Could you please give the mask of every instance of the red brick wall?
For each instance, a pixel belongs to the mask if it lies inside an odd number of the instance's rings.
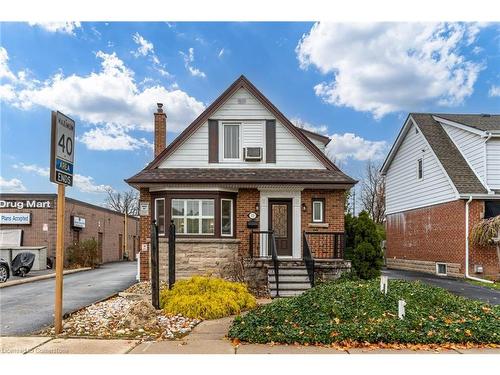
[[[345,190],[315,190],[307,189],[302,191],[301,198],[302,203],[306,205],[306,211],[302,210],[301,221],[302,231],[313,232],[344,232],[344,214]],[[308,241],[314,256],[318,258],[333,258],[333,236],[329,235],[309,235]],[[315,198],[324,199],[325,203],[324,221],[325,227],[314,226],[317,224],[312,222],[312,200]]]
[[[151,235],[151,216],[150,215],[146,216],[140,216],[140,258],[140,280],[142,281],[150,279],[150,251],[149,247]],[[149,202],[150,205],[149,210],[150,214],[152,211],[151,200],[151,196],[148,188],[140,188],[140,202]],[[143,250],[143,245],[146,244],[148,248],[147,252]]]
[[[156,112],[154,115],[154,154],[155,158],[159,154],[165,149],[166,145],[166,114],[162,112]]]
[[[387,244],[386,257],[390,258],[438,262],[459,263],[461,266],[460,273],[465,274],[465,200],[455,201],[413,210],[388,215],[386,224],[387,236]],[[495,248],[478,248],[470,245],[469,270],[470,274],[474,275],[474,264],[482,264],[484,268],[484,275],[497,275],[499,271]],[[484,215],[484,202],[475,200],[470,203],[469,222],[470,230]]]
[[[236,235],[241,241],[239,248],[239,252],[240,256],[247,257],[249,253],[249,238],[251,229],[247,228],[247,222],[249,221],[248,214],[255,211],[256,204],[260,204],[260,192],[256,189],[240,189],[237,196],[236,211]],[[259,230],[259,228],[255,228],[255,230]],[[257,217],[257,222],[259,221]]]
[[[103,254],[102,262],[121,261],[118,236],[122,235],[122,244],[125,244],[124,231],[124,216],[77,201],[67,199],[65,204],[64,241],[64,250],[73,244],[75,230],[70,226],[71,216],[78,216],[86,219],[85,228],[78,230],[78,240],[82,241],[88,239],[98,239],[98,232],[102,233],[103,245],[102,243]],[[56,215],[56,199],[34,196],[27,199],[42,200],[50,200],[52,209],[2,209],[3,212],[31,212],[31,225],[2,225],[0,229],[23,229],[23,246],[47,246],[47,257],[55,257],[56,235],[57,230]],[[128,234],[127,249],[131,259],[138,247],[139,236],[137,219],[133,217],[128,217]],[[136,250],[133,249],[135,235],[136,239]],[[47,231],[43,230],[43,225],[47,224]],[[16,198],[23,201],[24,197],[20,196]]]

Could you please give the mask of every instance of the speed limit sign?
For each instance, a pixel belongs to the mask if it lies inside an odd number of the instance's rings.
[[[58,111],[52,113],[51,144],[51,156],[50,177],[50,181],[55,183],[69,186],[73,186],[73,174],[75,142],[75,121]]]

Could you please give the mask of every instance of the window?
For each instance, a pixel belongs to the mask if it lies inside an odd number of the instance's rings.
[[[442,276],[446,276],[447,274],[447,264],[445,263],[436,263],[436,274]]]
[[[233,236],[233,199],[221,199],[221,236]]]
[[[165,234],[165,199],[163,198],[157,198],[159,199],[155,199],[155,219],[159,234]]]
[[[417,160],[417,177],[419,180],[423,179],[423,159],[421,158]]]
[[[176,227],[176,233],[181,234],[193,234],[214,235],[214,199],[172,199],[172,218]]]
[[[240,124],[223,124],[223,151],[224,159],[240,159]]]
[[[324,200],[322,199],[313,199],[312,204],[312,221],[315,222],[323,222],[324,220]]]

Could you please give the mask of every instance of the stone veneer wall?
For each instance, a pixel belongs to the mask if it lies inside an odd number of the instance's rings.
[[[242,266],[238,256],[238,247],[240,242],[238,239],[194,238],[176,238],[176,280],[182,279],[197,275],[206,276],[210,275],[238,281],[242,280]],[[159,246],[160,280],[168,281],[168,238],[160,237]]]

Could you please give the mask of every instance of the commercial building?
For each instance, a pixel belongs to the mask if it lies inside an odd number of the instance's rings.
[[[126,219],[124,214],[113,210],[70,198],[66,198],[65,211],[64,235],[65,240],[64,249],[77,242],[93,238],[97,241],[100,264],[128,259],[135,259],[135,254],[139,248],[139,224],[137,218],[129,216]],[[14,193],[10,194],[0,194],[0,240],[2,248],[6,248],[14,242],[27,247],[47,247],[47,256],[52,262],[55,258],[56,234],[56,214],[57,194],[48,194]],[[125,232],[125,220],[128,224]]]

